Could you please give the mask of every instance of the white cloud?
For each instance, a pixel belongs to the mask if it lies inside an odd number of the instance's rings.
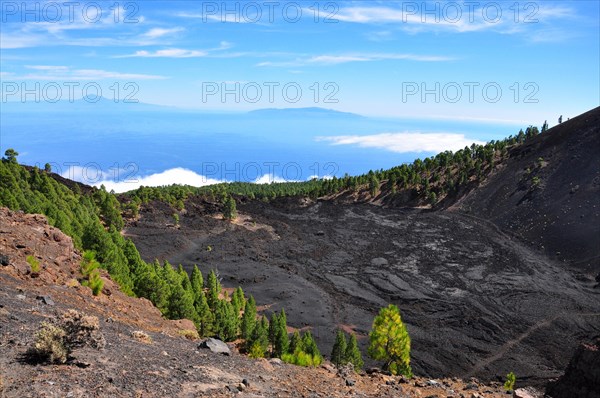
[[[16,34],[12,33],[0,32],[0,49],[16,49],[21,48],[34,47],[42,44],[43,36],[34,35]]]
[[[167,79],[167,77],[156,75],[152,75],[132,73],[127,73],[93,69],[71,69],[66,66],[34,65],[27,65],[26,68],[41,72],[44,74],[27,74],[23,76],[14,77],[15,79],[22,80],[37,80],[60,81],[70,80],[83,81],[83,80],[90,81],[107,79],[128,80],[154,80]]]
[[[287,180],[281,177],[276,176],[272,174],[266,174],[260,177],[259,177],[253,181],[253,183],[258,184],[283,183],[286,182],[294,182],[294,180]]]
[[[382,6],[352,5],[345,7],[341,7],[335,18],[342,22],[362,24],[371,24],[379,28],[383,25],[394,30],[399,30],[411,34],[416,34],[422,32],[454,31],[459,33],[468,32],[491,31],[501,34],[521,34],[525,40],[533,42],[551,41],[556,42],[563,41],[576,37],[572,29],[568,30],[557,26],[557,20],[566,20],[573,21],[582,19],[574,8],[550,2],[527,3],[525,7],[521,7],[519,17],[519,23],[515,23],[515,6],[511,3],[471,3],[451,2],[449,6],[441,2],[433,2],[429,4],[425,2],[399,2],[394,6]],[[378,41],[389,39],[391,35],[390,29],[385,31],[366,34],[370,40]],[[550,35],[543,34],[544,26],[550,26],[553,30]],[[496,17],[496,10],[497,6],[501,7],[500,16]],[[326,17],[322,10],[321,17]]]
[[[10,49],[58,45],[81,46],[106,46],[131,44],[132,38],[94,37],[79,37],[69,36],[69,32],[88,31],[106,31],[122,29],[128,26],[132,28],[138,24],[115,23],[115,16],[119,16],[122,22],[126,16],[130,16],[130,12],[122,7],[111,9],[111,13],[106,9],[102,12],[101,17],[97,20],[94,8],[88,9],[89,13],[82,8],[87,4],[72,2],[73,9],[71,14],[66,8],[62,12],[61,17],[54,21],[45,20],[45,17],[38,17],[39,20],[23,21],[19,13],[7,17],[3,23],[2,32],[0,32],[0,49]],[[140,15],[135,15],[138,23],[144,22],[145,18]]]
[[[204,50],[194,50],[175,48],[166,49],[154,51],[140,50],[132,54],[116,56],[113,58],[132,58],[136,57],[149,58],[185,58],[206,57],[212,52],[225,50],[234,47],[232,43],[225,41],[221,41],[218,47]]]
[[[392,31],[388,30],[384,30],[386,31],[380,31],[370,32],[366,34],[366,36],[369,40],[377,42],[381,42],[391,40],[393,39],[393,36]]]
[[[183,168],[173,168],[160,173],[152,174],[145,177],[132,177],[125,181],[116,182],[108,178],[116,174],[113,172],[104,172],[100,170],[79,167],[74,165],[70,170],[66,171],[62,176],[77,181],[97,187],[104,185],[107,191],[113,190],[118,193],[125,192],[139,188],[141,186],[165,186],[175,184],[188,185],[198,187],[221,183],[222,181],[198,174],[191,170]]]
[[[288,179],[272,174],[266,174],[262,176],[255,179],[252,183],[257,184],[283,183],[290,182],[299,182],[310,181],[314,179],[322,179],[327,180],[333,178],[333,176],[326,175],[322,176],[314,175],[309,176],[306,180],[302,180]]]
[[[229,49],[233,47],[233,43],[226,41],[221,41],[219,45],[219,47],[211,49],[211,51],[219,51]]]
[[[466,138],[464,134],[454,133],[431,133],[409,132],[401,133],[384,133],[372,135],[356,135],[321,137],[317,137],[316,141],[328,142],[334,145],[356,145],[361,147],[383,149],[398,153],[421,152],[431,152],[436,153],[448,150],[455,151],[470,145],[473,143],[484,144],[483,142]]]
[[[153,52],[144,50],[139,50],[132,54],[126,55],[117,56],[114,58],[131,58],[135,57],[150,58],[184,58],[203,57],[209,54],[205,51],[191,50],[184,49],[173,48],[169,49],[159,50]]]
[[[402,60],[422,62],[443,62],[452,60],[455,58],[444,56],[421,55],[411,54],[387,53],[363,54],[358,53],[356,54],[332,55],[327,54],[303,58],[298,58],[292,61],[287,61],[277,62],[267,61],[259,63],[255,66],[288,67],[293,67],[315,65],[322,66],[335,65],[353,62],[370,62],[388,60]]]
[[[138,188],[142,186],[155,187],[176,184],[198,187],[223,183],[228,181],[212,178],[198,174],[191,170],[183,168],[175,168],[143,177],[132,177],[125,181],[120,181],[116,182],[110,179],[116,175],[125,175],[129,174],[130,170],[123,170],[117,173],[115,170],[105,172],[96,168],[84,168],[80,166],[71,166],[62,176],[79,182],[97,187],[104,185],[107,191],[113,190],[117,193],[127,192]],[[296,182],[296,180],[290,180],[271,174],[266,174],[255,179],[252,183],[259,184],[264,184],[290,182]],[[320,177],[312,175],[309,179]]]
[[[95,79],[125,79],[148,80],[154,80],[165,79],[165,77],[157,75],[152,75],[129,73],[124,73],[90,69],[86,70],[82,69],[83,70],[75,70],[74,77],[76,78],[79,76],[89,76]]]
[[[69,67],[65,66],[61,66],[45,65],[26,65],[25,68],[30,69],[44,71],[67,71]]]
[[[172,28],[168,29],[164,28],[153,28],[151,29],[147,32],[142,35],[144,37],[148,38],[153,39],[165,36],[170,35],[184,31],[184,29],[180,27],[175,27],[177,28]]]
[[[200,19],[204,22],[213,21],[211,22],[234,23],[240,23],[244,24],[248,23],[259,24],[263,24],[252,15],[244,16],[239,12],[227,14],[225,13],[217,15],[218,14],[202,13],[197,13],[181,12],[174,15],[182,18],[196,19]]]
[[[455,18],[453,13],[450,18],[441,18],[445,16],[440,9],[437,13],[427,14],[423,11],[424,3],[407,3],[414,8],[405,7],[403,2],[401,8],[375,6],[371,7],[359,6],[353,6],[341,8],[339,13],[336,14],[335,18],[341,21],[345,22],[367,24],[383,24],[387,23],[400,24],[404,24],[405,27],[417,25],[423,28],[443,28],[460,32],[473,31],[478,31],[483,29],[492,28],[495,24],[482,21],[469,22],[469,8],[463,10],[461,18]],[[440,7],[438,2],[436,7]],[[482,15],[481,12],[477,15]]]

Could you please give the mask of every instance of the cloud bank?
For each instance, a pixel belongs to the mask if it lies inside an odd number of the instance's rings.
[[[398,153],[411,153],[428,152],[439,153],[447,150],[456,151],[474,143],[479,144],[485,144],[483,142],[467,138],[464,134],[454,133],[442,133],[397,132],[393,133],[384,133],[372,135],[354,135],[323,137],[317,137],[316,141],[328,142],[334,145],[356,145],[360,147],[383,149]]]
[[[205,176],[188,169],[179,167],[170,169],[157,173],[142,177],[138,176],[132,176],[122,180],[114,180],[114,175],[128,176],[129,170],[111,171],[107,172],[93,168],[88,169],[78,166],[73,166],[62,174],[62,177],[100,188],[103,184],[107,191],[113,191],[117,193],[121,193],[137,189],[141,186],[152,187],[166,186],[175,184],[199,187],[229,182],[231,181],[214,178]],[[264,184],[290,182],[299,182],[296,180],[289,180],[282,177],[271,174],[266,174],[255,179],[252,183],[259,184]],[[311,176],[308,180],[319,177],[316,176]]]

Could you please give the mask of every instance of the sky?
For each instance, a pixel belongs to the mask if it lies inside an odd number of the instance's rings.
[[[265,108],[320,107],[375,117],[481,123],[497,126],[518,126],[556,124],[559,116],[573,117],[600,105],[600,2],[595,0],[485,1],[176,1],[0,1],[0,58],[1,102],[64,101],[99,95],[121,105],[131,101],[211,112],[239,112]],[[325,145],[359,145],[365,148],[399,148],[407,137],[389,129],[360,137],[350,133],[319,140]],[[455,129],[442,136],[429,135],[423,145],[413,148],[417,154],[433,142],[455,148],[464,137],[464,130]],[[489,140],[490,136],[468,136],[467,140]],[[403,134],[419,134],[429,126],[425,125],[421,131],[403,131]]]
[[[58,94],[55,86],[47,86],[48,96],[66,98],[71,94],[64,82],[80,82],[71,93],[80,98],[84,84],[93,82],[105,97],[200,109],[232,111],[271,107],[318,106],[368,115],[478,119],[508,121],[538,119],[563,114],[573,116],[599,105],[599,33],[599,2],[594,0],[521,2],[383,1],[129,1],[65,2],[48,1],[1,1],[1,66],[4,100],[21,99],[21,87],[16,91],[5,82],[26,82],[29,88],[54,82],[62,89]]]

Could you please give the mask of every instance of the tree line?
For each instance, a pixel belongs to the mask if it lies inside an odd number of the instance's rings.
[[[503,140],[493,140],[483,145],[473,144],[455,152],[445,151],[430,157],[394,167],[387,170],[371,170],[365,174],[357,176],[346,175],[339,178],[335,176],[329,179],[315,179],[303,182],[291,182],[260,184],[240,182],[224,183],[201,187],[175,185],[159,187],[141,187],[120,196],[135,213],[141,204],[154,200],[165,202],[180,210],[184,208],[186,199],[194,195],[203,196],[213,201],[224,203],[228,197],[233,196],[255,200],[270,201],[280,197],[299,196],[315,198],[333,196],[346,192],[349,193],[366,192],[372,197],[383,196],[392,200],[397,197],[410,197],[412,200],[433,206],[474,182],[481,182],[490,174],[496,164],[510,156],[510,149],[520,145],[540,134],[538,127],[530,126]],[[542,132],[549,130],[545,121]]]

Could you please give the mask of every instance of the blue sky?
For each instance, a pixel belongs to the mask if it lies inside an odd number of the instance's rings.
[[[119,85],[119,98],[137,91],[133,97],[147,103],[226,111],[274,107],[320,106],[369,115],[493,120],[500,122],[541,120],[563,114],[572,116],[599,105],[599,1],[478,2],[310,1],[237,2],[187,1],[79,2],[79,7],[49,1],[22,3],[2,0],[1,75],[4,82],[41,83],[70,81],[99,83],[105,97],[117,97],[115,83]],[[221,97],[223,87],[238,93],[238,99],[232,94]],[[62,99],[68,95],[68,88],[63,86]],[[129,81],[137,86],[124,89]],[[78,86],[73,94],[82,95]],[[6,98],[19,99],[18,93]],[[431,90],[424,98],[422,90]]]
[[[598,1],[337,1],[80,1],[0,1],[0,102],[50,103],[100,94],[122,108],[120,117],[87,116],[78,114],[78,118],[42,117],[27,118],[4,111],[0,126],[0,146],[14,146],[22,152],[22,161],[33,164],[50,160],[58,164],[95,162],[101,164],[104,175],[112,175],[108,168],[134,162],[138,168],[140,180],[149,185],[177,182],[195,184],[202,172],[201,161],[230,162],[300,161],[307,177],[315,163],[339,165],[338,173],[360,174],[370,169],[385,168],[448,149],[455,150],[469,143],[503,138],[530,124],[556,124],[559,114],[568,119],[600,105],[600,6]],[[196,117],[169,119],[127,118],[130,107],[122,103],[130,100],[213,113],[243,112],[263,108],[320,107],[378,117],[359,123],[337,123],[335,117],[320,125],[318,121],[271,120],[262,127],[256,120],[232,119],[230,124]],[[94,136],[110,130],[111,143],[84,144],[74,137],[80,134]],[[158,149],[185,135],[186,148],[165,152]],[[131,142],[147,145],[132,153]],[[141,142],[138,134],[160,138]],[[231,152],[232,142],[241,147]],[[267,175],[267,180],[286,178]],[[117,189],[136,188],[130,184]]]

